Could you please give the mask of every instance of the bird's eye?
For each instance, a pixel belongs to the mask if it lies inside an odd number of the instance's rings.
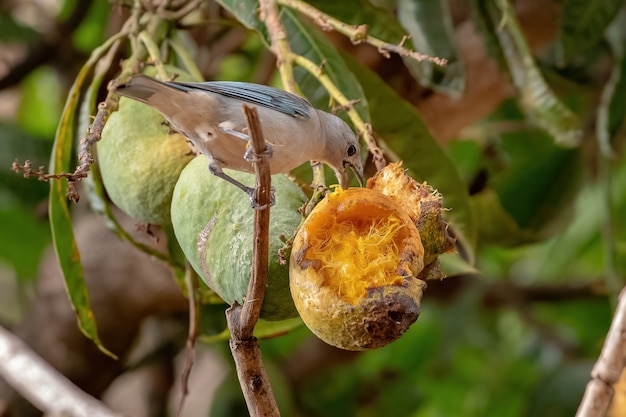
[[[347,154],[348,156],[352,156],[356,154],[357,150],[356,146],[354,144],[350,144],[347,149]]]

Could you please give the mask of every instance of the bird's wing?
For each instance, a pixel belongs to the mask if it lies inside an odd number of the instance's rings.
[[[262,106],[278,111],[296,118],[306,119],[310,119],[312,108],[308,102],[299,96],[271,87],[259,84],[240,82],[222,81],[197,83],[191,82],[168,82],[167,84],[185,91],[202,90]]]

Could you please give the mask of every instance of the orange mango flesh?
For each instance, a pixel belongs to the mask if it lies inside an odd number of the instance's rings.
[[[303,264],[313,266],[322,277],[322,286],[329,287],[344,301],[354,306],[367,295],[368,290],[391,285],[402,285],[406,277],[417,273],[415,263],[406,247],[421,246],[420,242],[414,243],[416,233],[411,233],[412,224],[409,217],[398,212],[398,206],[381,194],[362,189],[356,189],[360,195],[355,198],[346,198],[346,194],[356,193],[353,189],[345,191],[341,190],[327,196],[329,206],[322,215],[310,215],[306,226],[308,246],[304,255]]]

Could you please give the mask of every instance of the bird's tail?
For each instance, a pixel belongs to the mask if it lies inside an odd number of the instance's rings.
[[[156,94],[171,94],[172,90],[178,90],[175,86],[165,83],[148,76],[141,74],[132,77],[128,82],[116,85],[113,89],[114,92],[122,96],[134,99],[147,104],[151,97]]]

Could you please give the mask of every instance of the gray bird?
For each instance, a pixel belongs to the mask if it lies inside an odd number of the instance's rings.
[[[145,75],[135,75],[127,82],[112,87],[117,94],[143,102],[159,111],[169,123],[171,128],[187,137],[209,160],[209,171],[213,174],[227,180],[251,195],[253,190],[224,173],[222,167],[247,172],[254,172],[247,146],[246,121],[242,107],[244,103],[256,105],[265,138],[272,156],[269,160],[271,174],[285,173],[310,160],[323,162],[333,169],[342,188],[347,188],[349,179],[345,168],[350,166],[362,187],[363,181],[363,170],[358,139],[347,124],[336,116],[314,108],[304,99],[288,92],[263,85],[241,82],[163,82]]]

